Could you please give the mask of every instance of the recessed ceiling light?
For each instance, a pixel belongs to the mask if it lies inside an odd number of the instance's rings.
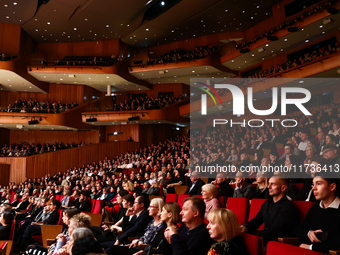
[[[50,25],[50,22],[47,22],[48,25]]]
[[[299,81],[299,83],[303,83],[305,81]]]
[[[308,39],[304,41],[307,43],[310,41]]]
[[[33,87],[28,87],[31,88]]]
[[[161,5],[164,6],[165,4],[164,0],[163,2],[162,0]]]
[[[91,77],[88,78],[91,79]]]
[[[109,78],[109,76],[105,77],[108,78]]]
[[[85,17],[85,21],[88,21],[87,17],[86,19]]]
[[[268,47],[270,45],[268,44],[264,45]]]
[[[106,26],[108,29],[109,25],[109,24],[107,24]]]
[[[13,85],[8,85],[11,87]]]
[[[129,24],[126,26],[129,27]]]
[[[285,38],[284,41],[287,41],[287,38]]]
[[[64,79],[59,79],[62,81]]]
[[[234,62],[234,60],[231,60],[231,62]]]
[[[37,31],[38,31],[38,29],[34,30]]]
[[[148,27],[146,30],[147,31],[149,31]]]
[[[256,55],[252,54],[253,57]]]
[[[17,2],[14,2],[13,5],[17,5]]]
[[[10,16],[6,16],[7,20],[9,17]]]
[[[320,29],[321,28],[324,26],[320,25]]]
[[[74,29],[75,30],[77,30],[76,26]]]
[[[193,70],[192,72],[194,73],[196,71]]]
[[[322,34],[325,34],[325,32],[322,32]]]
[[[225,10],[225,12],[228,12],[228,10]]]
[[[7,3],[6,5],[5,3],[4,7],[8,7]]]

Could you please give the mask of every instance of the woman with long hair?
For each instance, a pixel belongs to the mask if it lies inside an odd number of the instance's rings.
[[[208,255],[247,255],[248,253],[245,247],[240,238],[241,233],[239,224],[236,216],[231,210],[223,208],[219,208],[214,210],[210,212],[208,216],[209,224],[206,226],[209,231],[210,237],[216,241],[208,252]]]

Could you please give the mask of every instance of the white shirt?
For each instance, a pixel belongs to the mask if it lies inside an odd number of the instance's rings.
[[[298,149],[301,151],[305,151],[307,146],[307,142],[309,141],[303,142],[301,141],[299,144]]]

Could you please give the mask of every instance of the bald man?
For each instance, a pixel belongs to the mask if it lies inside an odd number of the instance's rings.
[[[256,234],[262,237],[265,245],[270,241],[276,240],[280,237],[285,237],[294,236],[295,230],[296,225],[298,224],[299,216],[298,212],[295,206],[286,196],[286,192],[288,183],[286,179],[278,175],[279,176],[274,176],[269,179],[269,184],[268,188],[271,199],[264,202],[261,207],[259,211],[254,218],[244,225],[241,226],[241,232],[252,232],[256,230],[264,223],[264,230]]]

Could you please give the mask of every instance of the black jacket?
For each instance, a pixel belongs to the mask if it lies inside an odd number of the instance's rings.
[[[137,218],[135,214],[129,222],[129,216],[124,216],[123,220],[122,225],[121,224],[124,233],[118,238],[120,244],[122,244],[128,242],[128,237],[139,237],[143,235],[146,228],[148,224],[152,219],[152,218],[147,210],[143,210]]]
[[[191,188],[193,184],[192,182],[189,184],[187,189],[184,194],[195,195],[201,195],[201,189],[204,184],[205,186],[205,182],[203,180],[199,179],[195,184],[195,185],[191,190]]]
[[[265,244],[272,240],[276,240],[280,237],[290,237],[294,236],[295,228],[298,222],[299,218],[299,214],[294,204],[290,201],[289,201],[285,195],[284,197],[275,203],[274,203],[272,199],[264,202],[261,207],[259,211],[254,218],[245,224],[248,233],[257,230],[264,222],[264,230],[257,234],[257,235],[262,237]]]

